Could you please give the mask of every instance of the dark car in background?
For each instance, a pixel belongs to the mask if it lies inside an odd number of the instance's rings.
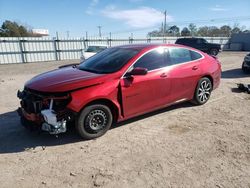
[[[250,73],[250,53],[246,55],[242,64],[242,69],[244,73]]]
[[[210,43],[208,43],[205,39],[201,38],[178,38],[175,43],[178,44],[179,44],[192,47],[202,51],[211,55],[212,55],[216,56],[219,52],[221,49],[221,48],[220,44]]]

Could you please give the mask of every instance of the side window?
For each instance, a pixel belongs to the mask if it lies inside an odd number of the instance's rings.
[[[191,56],[192,60],[196,60],[202,58],[202,55],[197,52],[193,51],[190,51]]]
[[[192,61],[191,55],[189,50],[188,49],[180,48],[169,48],[169,56],[171,63],[171,64],[175,65],[176,64],[184,63],[190,61]]]
[[[139,67],[143,68],[147,68],[148,70],[148,71],[164,67],[166,66],[164,54],[165,54],[164,49],[162,50],[154,50],[148,53],[143,56],[134,64],[134,68]]]

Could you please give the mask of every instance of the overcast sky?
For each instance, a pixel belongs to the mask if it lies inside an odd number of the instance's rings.
[[[171,25],[176,24],[181,27],[188,25],[186,22],[196,22],[198,26],[205,25],[215,25],[230,24],[231,26],[236,22],[242,25],[246,25],[249,30],[250,26],[250,0],[191,0],[187,1],[179,0],[10,0],[0,0],[0,21],[2,22],[7,19],[32,26],[34,28],[48,29],[51,36],[55,36],[57,30],[61,36],[66,36],[68,32],[71,37],[81,37],[85,35],[85,31],[88,31],[89,35],[98,35],[98,30],[97,26],[102,26],[102,34],[111,32],[116,34],[117,37],[122,36],[129,36],[132,31],[136,35],[144,35],[149,31],[159,28],[164,18],[163,12],[167,9],[167,22]],[[216,20],[219,18],[224,18],[221,20]],[[231,19],[223,19],[225,18],[233,18]]]

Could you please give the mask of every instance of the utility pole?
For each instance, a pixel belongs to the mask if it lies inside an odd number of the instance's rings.
[[[164,14],[164,37],[166,34],[166,21],[167,13],[165,9]]]
[[[85,33],[86,41],[88,38],[88,31],[86,31]]]
[[[101,30],[102,26],[97,26],[99,30],[99,37],[101,37]]]

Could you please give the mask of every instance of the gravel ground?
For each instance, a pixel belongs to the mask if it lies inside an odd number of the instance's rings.
[[[31,133],[20,126],[18,115],[15,111],[20,104],[16,96],[17,89],[22,88],[25,82],[36,74],[53,69],[61,65],[74,62],[75,61],[52,62],[4,65],[0,65],[0,162],[0,187],[109,187],[198,187],[227,187],[250,187],[250,120],[249,116],[250,108],[250,94],[240,93],[236,88],[236,82],[250,83],[250,75],[244,75],[241,71],[241,64],[245,53],[222,52],[219,56],[223,68],[222,81],[220,87],[214,91],[209,102],[202,106],[193,106],[188,103],[180,104],[124,122],[107,132],[103,137],[89,141],[82,141],[73,129],[68,132],[57,137],[44,134]]]

